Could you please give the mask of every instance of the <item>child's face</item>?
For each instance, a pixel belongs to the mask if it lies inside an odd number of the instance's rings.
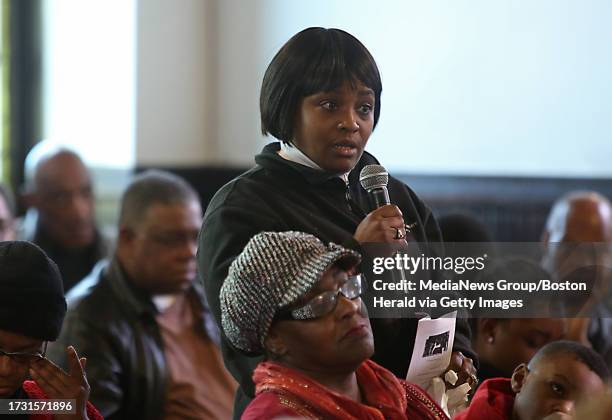
[[[28,376],[28,370],[30,366],[30,362],[27,357],[11,357],[0,354],[0,398],[7,398],[13,395],[21,386],[23,382]],[[17,352],[32,353],[39,352],[43,342],[40,340],[13,333],[8,331],[0,330],[0,349],[6,352],[13,353]]]
[[[605,386],[601,378],[585,364],[569,353],[559,353],[554,355],[546,356],[535,362],[530,371],[524,365],[517,367],[512,378],[512,390],[517,393],[514,404],[513,420],[534,420],[538,419],[555,420],[575,418],[575,404],[586,402],[590,399],[601,397],[605,391]]]
[[[346,82],[335,91],[325,92],[319,92],[303,98],[296,115],[295,128],[293,143],[304,153],[322,168],[329,172],[340,174],[348,172],[356,165],[360,158],[373,129],[374,121],[375,96],[373,90],[358,82],[353,90],[350,83]]]

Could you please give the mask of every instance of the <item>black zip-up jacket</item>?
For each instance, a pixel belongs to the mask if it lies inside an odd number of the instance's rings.
[[[283,159],[278,153],[281,143],[271,143],[264,147],[263,152],[255,157],[256,166],[225,185],[216,193],[206,211],[199,242],[198,267],[210,308],[220,326],[221,324],[219,293],[232,261],[242,250],[251,237],[262,231],[300,231],[313,234],[326,243],[333,242],[361,252],[361,247],[353,237],[356,228],[365,217],[369,208],[367,192],[360,186],[358,178],[362,167],[369,164],[379,164],[373,156],[365,151],[356,167],[350,172],[348,186],[337,176]],[[371,319],[375,342],[375,355],[373,359],[399,377],[405,378],[410,360],[417,323],[417,319],[404,319],[393,322],[383,319]],[[416,224],[411,231],[417,242],[442,242],[440,231],[431,212],[415,193],[399,180],[389,176],[388,190],[391,202],[399,207],[407,224]],[[226,366],[240,384],[235,403],[234,418],[238,418],[254,395],[254,385],[251,378],[254,368],[263,358],[246,356],[233,349],[222,333],[222,349]],[[453,348],[474,359],[475,355],[471,348],[469,324],[463,319],[457,319],[457,330]]]

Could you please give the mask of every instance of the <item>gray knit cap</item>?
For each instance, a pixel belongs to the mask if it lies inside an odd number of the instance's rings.
[[[220,292],[222,319],[222,326],[225,334],[234,347],[248,354],[262,354],[264,350],[264,342],[274,317],[279,309],[293,304],[319,281],[326,270],[336,262],[345,263],[347,268],[360,262],[361,256],[356,252],[332,243],[326,246],[315,236],[300,232],[290,231],[286,232],[263,232],[254,236],[232,263]]]

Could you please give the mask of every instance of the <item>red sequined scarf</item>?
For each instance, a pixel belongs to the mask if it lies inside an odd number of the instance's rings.
[[[265,362],[258,364],[253,377],[256,387],[256,395],[267,392],[272,392],[278,395],[281,401],[289,401],[292,407],[303,415],[316,418],[356,420],[407,420],[407,411],[411,414],[410,418],[428,419],[441,418],[438,412],[439,408],[425,394],[416,399],[409,394],[410,400],[407,399],[407,388],[392,373],[368,359],[356,371],[357,380],[365,401],[360,403],[330,390],[304,375],[296,371],[273,362]],[[424,393],[417,388],[413,388],[418,393]],[[413,407],[416,403],[420,407]]]

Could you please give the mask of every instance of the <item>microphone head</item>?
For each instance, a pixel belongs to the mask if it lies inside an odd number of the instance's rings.
[[[366,191],[368,191],[379,188],[386,187],[388,183],[389,174],[383,166],[375,164],[370,164],[372,165],[367,165],[362,168],[359,179],[362,186]]]

